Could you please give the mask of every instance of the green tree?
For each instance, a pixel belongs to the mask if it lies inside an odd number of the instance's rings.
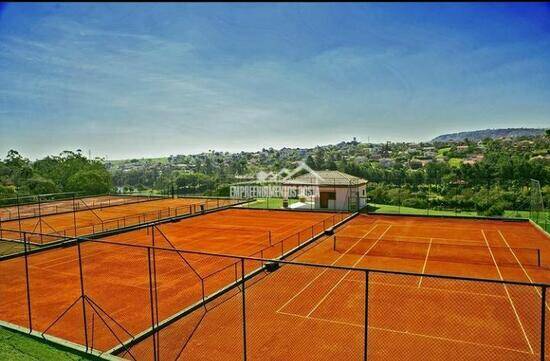
[[[111,180],[110,176],[107,172],[103,172],[99,170],[80,170],[68,178],[67,184],[65,190],[70,191],[79,191],[88,194],[100,194],[109,192],[111,189]]]
[[[28,193],[33,194],[43,194],[54,193],[59,191],[59,189],[55,183],[50,179],[45,178],[39,175],[35,175],[24,182],[22,186]]]

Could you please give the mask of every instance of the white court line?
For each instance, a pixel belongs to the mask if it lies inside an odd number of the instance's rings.
[[[429,244],[425,259],[423,267],[421,273],[424,274],[426,268],[429,255],[432,243],[432,238],[430,238]],[[418,287],[419,288],[421,287],[422,279],[422,275],[419,280]]]
[[[325,295],[312,309],[307,315],[309,317],[324,301],[338,286],[345,278],[349,274],[351,273],[351,270],[348,270],[342,277]],[[391,224],[366,251],[351,267],[354,268],[359,264],[370,251],[380,240],[388,231],[392,226]]]
[[[289,304],[309,287],[314,282],[326,272],[328,271],[328,268],[326,268],[321,272],[309,282],[297,293],[280,307],[277,311],[278,312],[284,308]],[[373,225],[369,231],[361,238],[355,243],[349,247],[347,251],[342,254],[329,265],[333,265],[346,255],[349,251],[364,238],[368,236],[377,226],[377,224],[373,224]]]
[[[433,287],[423,286],[422,289],[425,290],[431,290],[450,293],[456,293],[476,296],[497,298],[506,299],[508,297],[501,295],[495,294],[474,292],[449,289]],[[414,288],[419,288],[415,286],[405,284],[401,284],[385,282],[373,281],[369,281],[369,285],[376,284],[391,287]],[[351,279],[345,280],[349,282],[354,282],[364,284],[367,282],[359,280]]]
[[[509,348],[501,346],[494,345],[461,340],[431,335],[398,330],[387,328],[378,327],[372,326],[368,326],[369,329],[376,330],[384,331],[394,333],[425,338],[457,343],[503,350],[516,352],[526,354],[531,354],[524,350]],[[302,316],[302,315],[278,311],[277,313],[284,315],[296,317],[316,321],[320,321],[354,327],[362,328],[366,327],[362,324],[358,324],[349,322],[333,320],[316,317]]]
[[[534,283],[533,280],[528,273],[521,262],[518,258],[513,250],[509,245],[506,239],[499,229],[498,232],[500,236],[505,243],[525,274],[528,279],[531,283]],[[538,295],[542,299],[542,295],[538,288],[539,287],[533,287],[535,291]],[[550,309],[550,308],[547,302],[545,306],[549,311]]]
[[[415,242],[415,240],[427,241],[425,242],[416,242],[419,243],[427,243],[431,241],[438,244],[447,245],[452,245],[458,243],[462,246],[466,244],[463,243],[467,243],[466,246],[483,246],[485,245],[484,241],[464,239],[456,239],[437,237],[408,236],[404,235],[394,235],[396,236],[391,236],[393,240],[407,242]],[[358,237],[351,235],[342,235],[351,238],[358,238]],[[438,242],[436,241],[442,241],[445,243]]]
[[[473,227],[455,227],[433,226],[429,226],[416,224],[410,225],[396,224],[393,226],[398,227],[409,227],[425,229],[440,229],[448,231],[456,231],[454,232],[463,231],[470,231],[468,232],[476,231],[477,228]],[[379,222],[380,224],[384,224],[384,222]],[[483,228],[479,228],[480,231]]]
[[[503,284],[504,289],[508,297],[511,306],[515,314],[517,320],[519,324],[524,336],[531,353],[532,354],[534,354],[534,351],[529,340],[516,308],[511,298],[507,287],[506,284]],[[501,280],[504,280],[501,273],[490,246],[484,231],[483,232],[483,228],[481,231],[484,238],[487,246],[496,268],[499,276]]]

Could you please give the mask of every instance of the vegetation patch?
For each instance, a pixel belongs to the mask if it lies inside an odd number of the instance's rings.
[[[94,356],[88,357],[69,352],[59,347],[38,340],[32,337],[0,327],[0,360],[18,361],[41,360],[57,360],[61,361],[80,360],[100,360]]]

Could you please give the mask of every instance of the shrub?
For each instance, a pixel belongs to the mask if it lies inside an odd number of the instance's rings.
[[[501,202],[497,202],[492,205],[487,209],[485,211],[481,212],[482,215],[487,216],[503,216],[504,214],[505,208],[505,204]]]

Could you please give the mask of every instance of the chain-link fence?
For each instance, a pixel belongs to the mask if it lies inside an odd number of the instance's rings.
[[[92,195],[82,197],[75,194],[69,197],[67,193],[52,195],[39,195],[4,199],[0,199],[0,220],[5,222],[11,220],[38,217],[49,215],[74,212],[75,211],[104,208],[121,205],[130,204],[165,198],[161,196],[143,195],[133,195],[111,194]]]
[[[76,210],[63,219],[63,225],[52,225],[48,222],[48,218],[44,216],[24,219],[22,218],[0,223],[0,257],[23,251],[23,239],[24,235],[29,246],[35,248],[65,241],[75,237],[101,234],[169,219],[176,219],[187,216],[194,215],[243,203],[243,200],[226,198],[209,198],[205,197],[194,203],[173,207],[167,207],[151,211],[134,213],[125,216],[107,219],[103,219],[94,212],[93,208],[85,208],[92,213],[84,219]]]
[[[373,213],[381,213],[415,215],[440,216],[485,217],[524,218],[530,218],[545,230],[550,232],[550,213],[542,206],[550,201],[550,186],[541,186],[537,180],[538,189],[534,189],[533,182],[512,182],[505,187],[498,182],[489,179],[476,185],[469,185],[457,177],[453,179],[444,178],[429,182],[423,179],[416,182],[404,177],[383,182],[368,182],[366,191],[368,199],[367,211]]]
[[[272,240],[272,245],[250,257],[176,249],[171,240],[155,225],[135,231],[148,234],[150,245],[127,244],[106,240],[80,240],[71,246],[42,252],[25,252],[23,256],[0,262],[0,319],[43,333],[44,337],[56,336],[82,346],[90,352],[114,354],[132,360],[256,360],[260,359],[349,360],[545,360],[546,351],[547,284],[514,282],[377,270],[283,260],[290,252],[320,236],[345,219],[346,213],[327,219],[284,239]]]

